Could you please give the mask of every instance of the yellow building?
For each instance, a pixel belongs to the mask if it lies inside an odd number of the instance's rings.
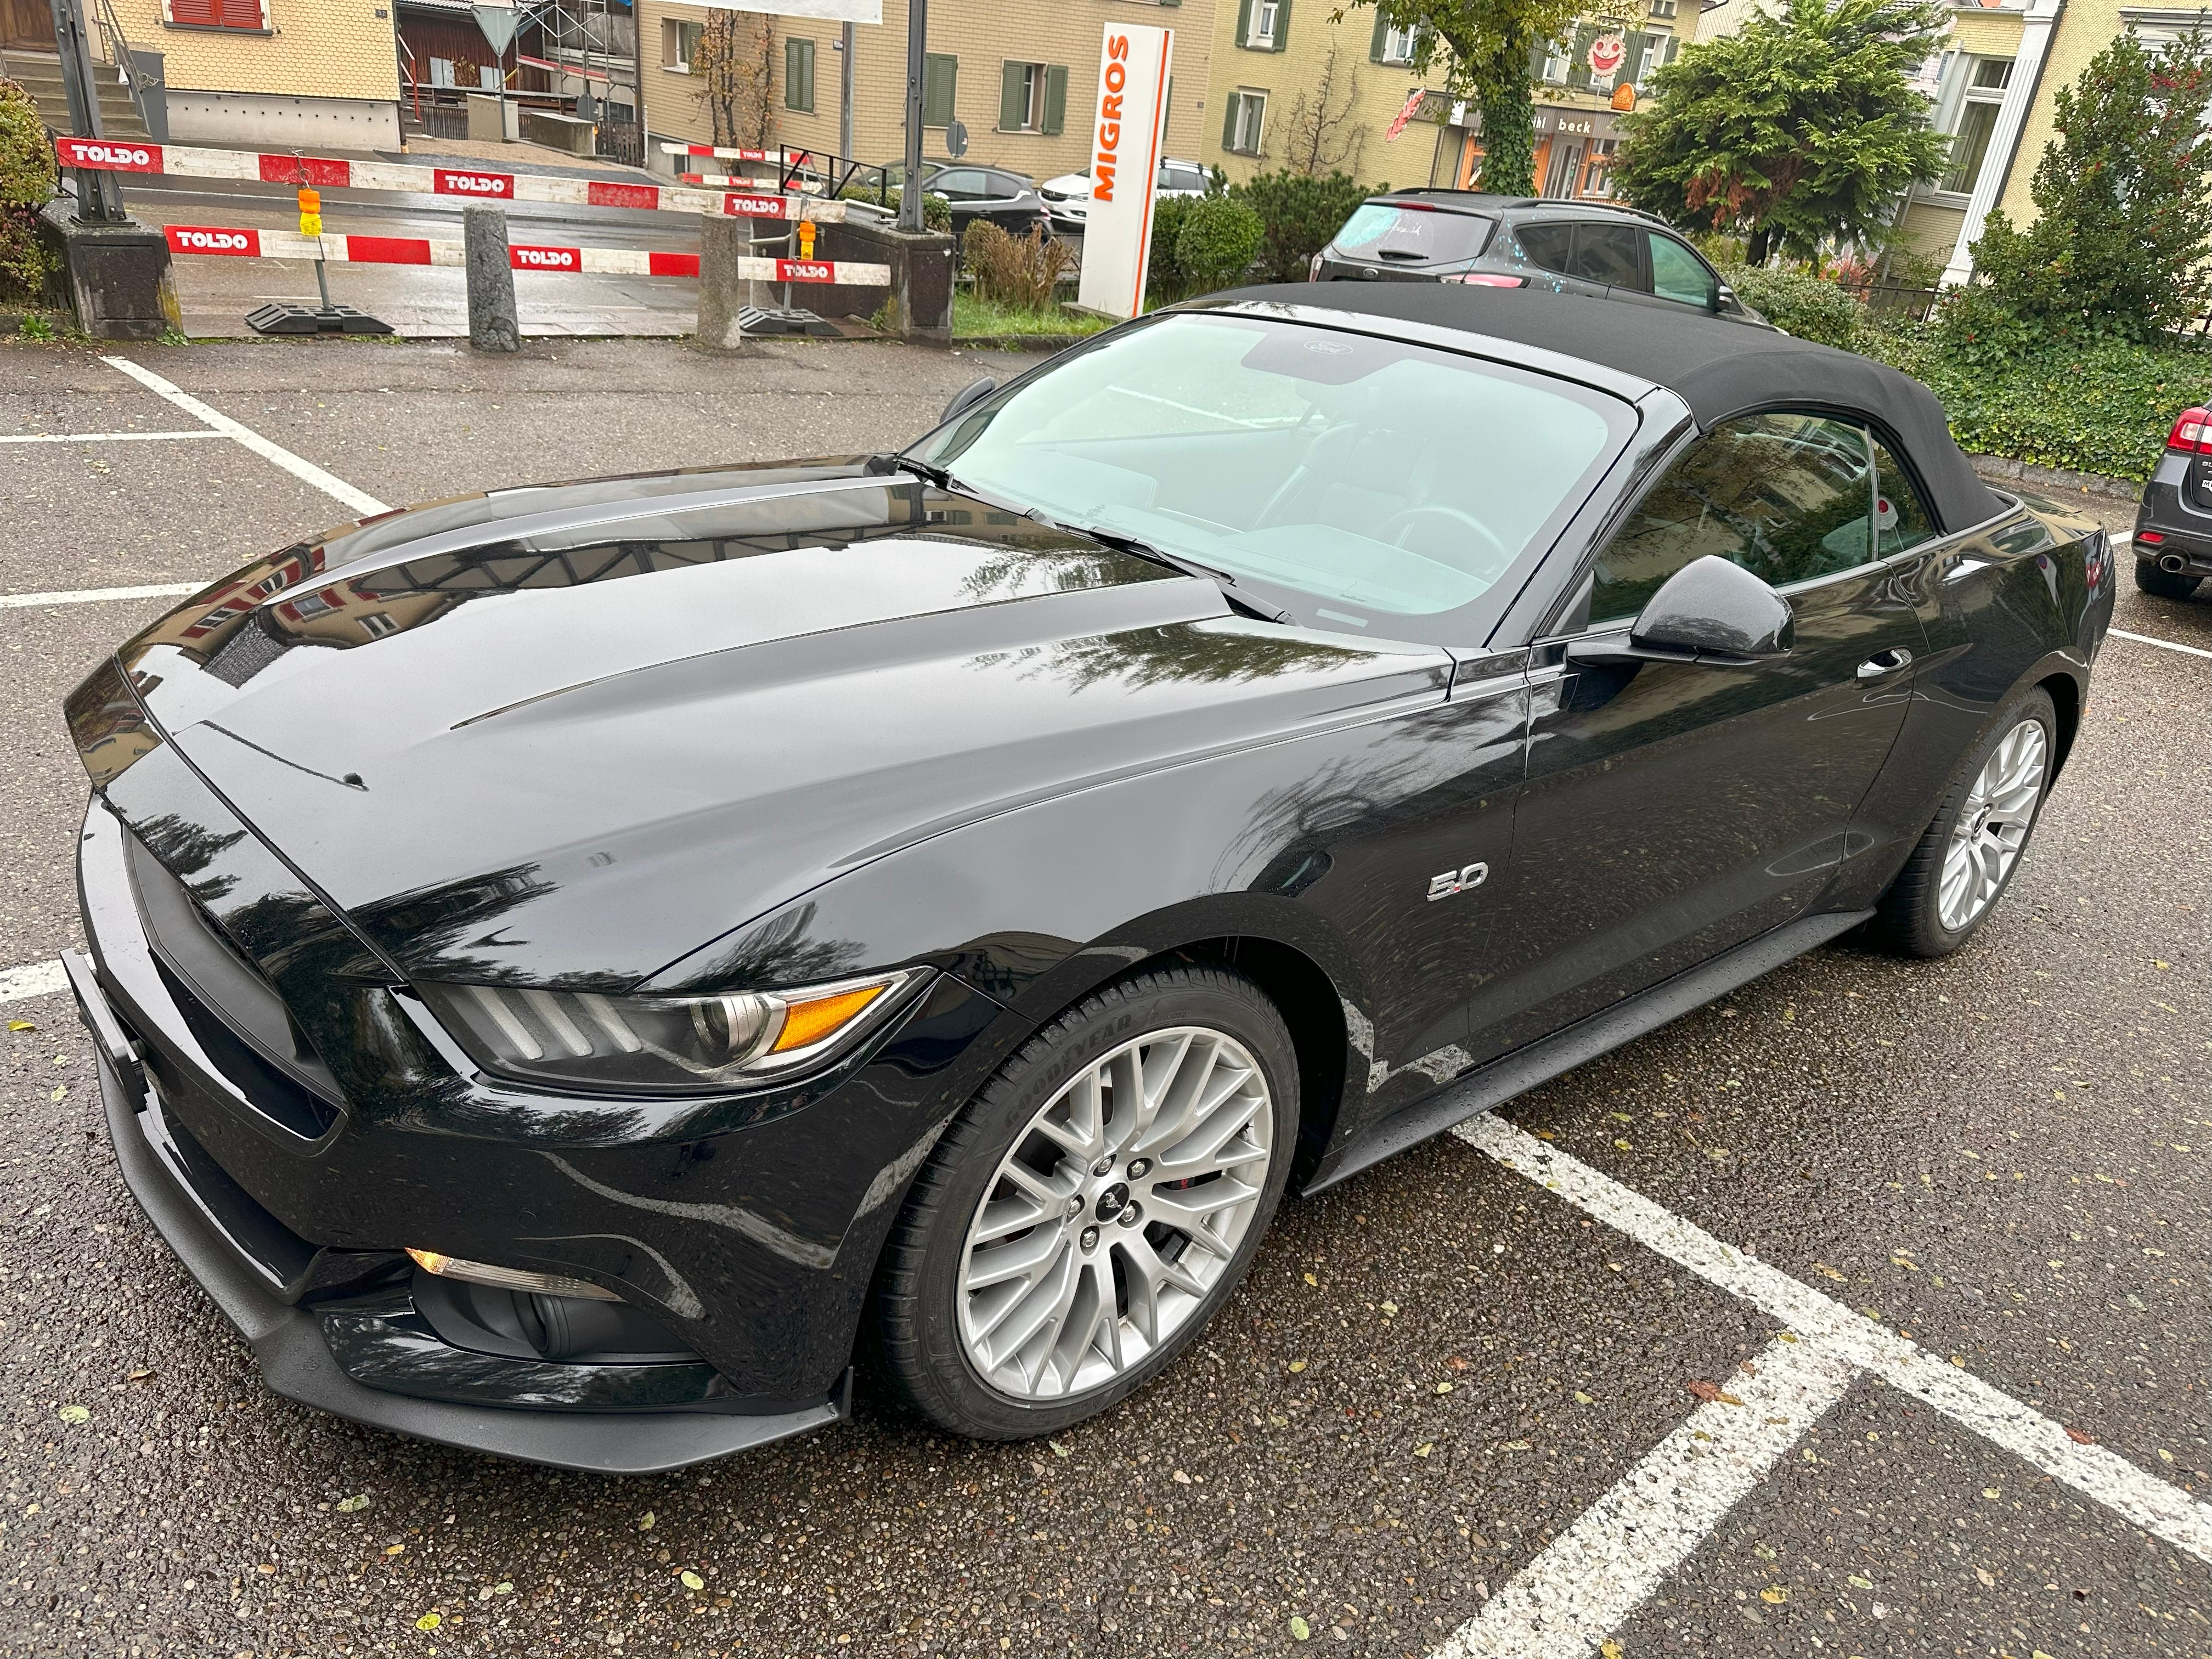
[[[967,162],[1005,168],[1041,180],[1085,168],[1104,27],[1108,22],[1152,24],[1175,31],[1165,154],[1196,159],[1200,143],[1214,19],[1214,0],[1066,0],[1053,5],[1032,0],[938,0],[929,7],[923,155],[946,160],[945,129],[956,118],[968,131]],[[761,51],[757,84],[767,93],[767,142],[841,155],[842,25],[803,18],[742,14],[747,40]],[[715,143],[714,115],[692,61],[712,13],[674,0],[637,0],[638,51],[650,167],[672,172],[700,165],[660,154],[660,142]],[[905,0],[884,0],[881,25],[855,25],[851,155],[867,163],[895,162],[903,155],[907,46]]]
[[[210,143],[256,147],[365,149],[398,147],[400,141],[397,58],[389,0],[115,0],[115,13],[134,47],[164,54],[169,137],[179,143]]]
[[[1222,0],[1216,20],[1210,101],[1220,114],[1207,125],[1206,161],[1220,167],[1232,181],[1287,167],[1304,173],[1342,170],[1364,181],[1479,188],[1482,151],[1480,112],[1446,97],[1444,65],[1432,62],[1425,76],[1415,74],[1413,32],[1386,27],[1371,8],[1346,11],[1340,21],[1319,3],[1292,9],[1287,0]],[[1697,35],[1698,0],[1636,0],[1610,11],[1592,14],[1531,57],[1535,88],[1535,179],[1539,193],[1551,198],[1602,199],[1609,195],[1615,122],[1648,88],[1650,75]],[[1389,129],[1411,105],[1414,118],[1393,138]]]

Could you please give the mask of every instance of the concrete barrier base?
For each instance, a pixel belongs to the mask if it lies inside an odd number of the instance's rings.
[[[82,332],[95,339],[153,340],[181,325],[181,318],[171,277],[170,253],[161,232],[131,219],[115,222],[83,222],[74,218],[75,199],[60,195],[40,210],[41,236],[59,257],[63,267],[62,283]]]

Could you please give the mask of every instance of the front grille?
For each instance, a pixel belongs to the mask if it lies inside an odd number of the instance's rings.
[[[141,915],[163,982],[204,1054],[256,1111],[288,1132],[307,1140],[318,1139],[336,1124],[342,1095],[277,990],[136,836],[126,836],[130,869]]]

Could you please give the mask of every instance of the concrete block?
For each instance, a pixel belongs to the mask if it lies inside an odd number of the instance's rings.
[[[471,346],[479,350],[513,353],[520,349],[520,328],[504,210],[489,204],[471,204],[464,209],[465,269]]]
[[[162,233],[133,220],[86,223],[74,218],[74,198],[58,196],[40,210],[41,236],[60,257],[63,288],[83,333],[96,339],[152,340],[180,325],[181,318],[172,280],[169,252]]]

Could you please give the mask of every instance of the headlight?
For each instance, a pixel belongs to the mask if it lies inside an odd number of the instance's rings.
[[[697,995],[627,995],[465,984],[422,984],[417,988],[447,1028],[480,1065],[506,1075],[572,1088],[642,1092],[711,1092],[771,1080],[826,1059],[881,1024],[902,999],[896,994],[920,970],[903,971],[785,992],[738,992]]]

